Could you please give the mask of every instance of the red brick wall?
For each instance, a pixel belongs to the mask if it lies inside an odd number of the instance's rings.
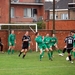
[[[75,30],[75,20],[56,20],[55,23],[55,29],[58,30]],[[51,19],[50,21],[46,22],[46,29],[48,29],[52,30],[52,27],[53,23]]]
[[[1,0],[0,3],[0,23],[9,23],[9,0]]]
[[[64,40],[66,36],[67,36],[70,31],[56,31],[56,36],[58,39],[58,45],[61,50],[65,45]],[[25,33],[25,30],[15,30],[16,38],[17,38],[16,41],[16,45],[15,50],[21,50],[22,42],[22,37]],[[0,36],[2,39],[2,41],[4,45],[4,50],[7,50],[8,48],[8,31],[4,30],[1,30],[0,32]],[[35,39],[34,41],[35,36],[33,32],[29,30],[29,34],[31,37],[31,39],[33,43],[33,45],[31,45],[31,47],[34,51],[35,49]],[[48,32],[50,35],[51,36],[52,31],[48,30],[39,30],[39,33],[43,36],[45,36]]]

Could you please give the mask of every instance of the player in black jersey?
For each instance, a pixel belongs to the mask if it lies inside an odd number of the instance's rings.
[[[69,59],[71,62],[72,64],[73,62],[71,58],[71,54],[70,53],[73,48],[73,43],[75,40],[70,34],[69,36],[65,38],[66,47],[68,54]]]
[[[22,49],[19,55],[19,58],[21,54],[24,53],[23,58],[25,57],[28,50],[29,43],[29,39],[30,40],[28,35],[29,33],[27,30],[26,32],[22,39]]]

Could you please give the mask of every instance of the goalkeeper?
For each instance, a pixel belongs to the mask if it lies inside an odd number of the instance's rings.
[[[8,49],[8,54],[10,54],[10,51],[13,55],[15,46],[16,41],[16,37],[14,33],[14,30],[11,30],[11,34],[9,34],[8,41],[9,48]]]

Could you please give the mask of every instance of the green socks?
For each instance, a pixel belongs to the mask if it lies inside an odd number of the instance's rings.
[[[42,53],[42,58],[44,55],[44,50]]]
[[[62,51],[58,50],[58,54],[59,53]]]
[[[14,51],[15,50],[12,50],[8,49],[8,54],[10,54],[10,51],[13,55]]]
[[[40,54],[40,62],[42,58],[42,54]]]
[[[48,52],[48,56],[50,60],[51,57],[50,52]]]
[[[12,55],[14,52],[14,50],[11,50]]]
[[[8,54],[10,54],[11,50],[9,48],[8,50]]]
[[[51,57],[52,59],[53,52],[52,50],[51,53]]]

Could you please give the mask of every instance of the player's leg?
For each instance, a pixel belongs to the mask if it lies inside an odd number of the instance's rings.
[[[50,58],[52,59],[53,54],[53,50],[51,45],[49,49],[50,51]]]
[[[72,64],[73,63],[70,52],[71,52],[72,49],[67,49],[69,60]]]
[[[75,46],[73,49],[73,53],[74,59],[72,60],[75,60]]]
[[[51,58],[50,52],[48,48],[45,49],[48,54],[49,61]]]
[[[24,51],[23,57],[21,58],[24,58],[26,56],[27,50],[26,48]]]
[[[13,44],[11,51],[12,55],[14,52],[15,45]]]
[[[19,58],[21,55],[24,51],[24,49],[22,49],[19,54]]]
[[[43,55],[43,51],[41,47],[40,49],[40,62],[41,60]]]
[[[59,54],[60,52],[60,51],[57,44],[54,44],[54,45],[57,50]]]
[[[9,46],[8,50],[8,54],[10,54],[12,46]]]
[[[64,54],[66,51],[66,45],[62,51],[63,52],[59,54],[60,56],[64,56]]]
[[[12,46],[12,42],[10,42],[8,43],[9,47],[7,52],[9,53],[7,54],[10,54]]]
[[[25,44],[22,43],[22,49],[19,54],[19,58],[24,51],[25,49]]]

